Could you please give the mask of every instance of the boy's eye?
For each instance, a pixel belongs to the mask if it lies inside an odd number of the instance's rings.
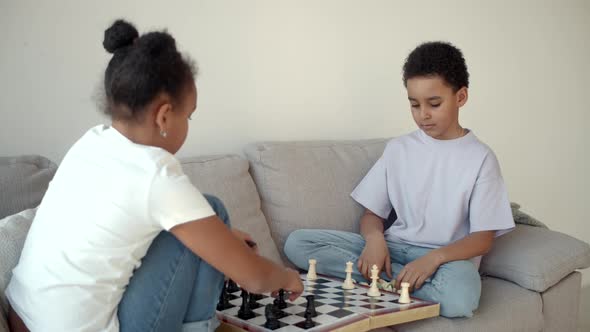
[[[413,108],[417,108],[420,106],[416,104],[411,104],[411,107]]]
[[[440,104],[431,104],[431,107],[435,107],[435,108],[440,106],[442,104],[438,103]]]

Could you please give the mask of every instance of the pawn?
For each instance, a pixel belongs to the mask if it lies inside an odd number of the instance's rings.
[[[232,280],[231,279],[228,281],[227,292],[232,293],[238,292],[240,289],[236,283]]]
[[[265,315],[266,321],[264,325],[267,328],[272,330],[277,329],[280,325],[279,321],[277,318],[274,306],[273,304],[267,304],[265,308]]]
[[[279,309],[283,309],[287,308],[287,304],[285,300],[285,294],[284,289],[280,289],[278,293],[278,296],[274,301],[275,306]]]
[[[311,317],[315,317],[317,316],[317,312],[315,308],[315,299],[314,301],[315,296],[313,295],[307,295],[306,298],[307,301],[305,313],[307,313],[311,314]]]
[[[226,283],[224,283],[222,289],[217,306],[217,310],[221,311],[229,308],[231,306],[230,305],[227,292],[227,288]]]
[[[241,306],[238,312],[238,317],[242,319],[247,320],[252,318],[256,316],[250,307],[248,299],[248,292],[244,290],[242,290],[242,295],[241,293],[242,301]]]
[[[303,326],[305,329],[309,329],[315,327],[315,323],[312,319],[312,315],[307,310],[304,315],[305,319]]]

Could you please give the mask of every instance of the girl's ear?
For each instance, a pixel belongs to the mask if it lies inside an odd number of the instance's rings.
[[[165,101],[158,106],[155,111],[155,123],[159,130],[160,134],[165,137],[167,135],[169,127],[171,114],[172,110],[172,106],[169,101]]]
[[[461,107],[467,102],[468,98],[468,91],[467,87],[462,87],[462,88],[458,90],[456,94],[457,102],[458,106]]]

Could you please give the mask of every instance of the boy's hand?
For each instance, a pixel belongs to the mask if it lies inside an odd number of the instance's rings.
[[[391,266],[391,261],[389,251],[383,236],[377,236],[373,238],[366,239],[366,244],[357,263],[357,267],[360,273],[368,280],[370,280],[370,275],[372,264],[376,264],[380,271],[384,270],[389,278],[392,279]]]
[[[231,229],[234,235],[244,242],[253,250],[258,254],[258,247],[256,243],[249,234],[234,228]]]
[[[395,288],[400,289],[401,282],[409,282],[411,291],[412,290],[421,288],[424,282],[433,275],[441,264],[438,258],[435,254],[429,253],[409,263],[401,270],[396,279]]]

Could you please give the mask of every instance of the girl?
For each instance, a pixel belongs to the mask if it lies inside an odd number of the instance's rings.
[[[89,130],[67,153],[40,206],[25,243],[21,257],[6,292],[10,305],[10,323],[13,331],[211,331],[216,328],[215,307],[226,275],[251,292],[258,293],[286,289],[293,301],[304,289],[297,272],[281,267],[258,255],[245,244],[251,236],[236,230],[230,230],[228,214],[220,200],[202,194],[191,184],[174,155],[184,143],[188,130],[188,122],[195,111],[197,94],[194,78],[196,69],[192,62],[177,51],[174,38],[166,32],[151,32],[141,36],[130,23],[120,20],[105,31],[103,46],[112,56],[105,73],[106,112],[112,119],[112,126],[98,126]]]

